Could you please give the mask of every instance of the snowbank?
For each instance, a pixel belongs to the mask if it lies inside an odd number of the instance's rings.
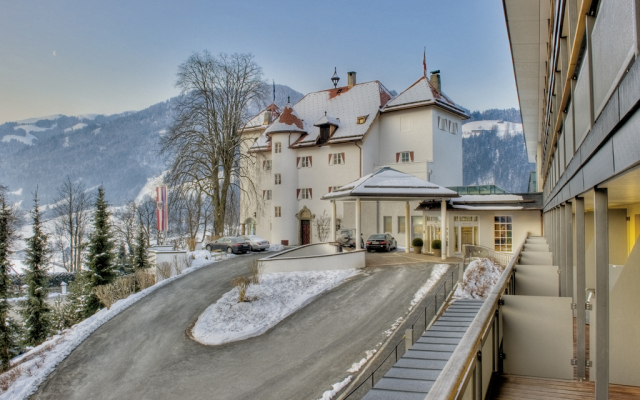
[[[267,252],[277,252],[285,250],[285,248],[283,245],[279,244],[270,244],[270,247],[264,251]]]
[[[183,276],[210,264],[212,260],[207,260],[198,254],[191,267],[184,270],[181,274],[162,281],[142,291],[132,295],[113,304],[111,309],[103,309],[89,318],[64,331],[60,335],[56,335],[39,346],[11,361],[13,365],[20,363],[19,367],[22,371],[22,375],[14,382],[8,390],[0,395],[0,400],[8,400],[25,399],[29,397],[55,368],[68,355],[94,331],[130,306],[158,289]]]
[[[452,299],[483,299],[487,297],[493,287],[497,282],[504,271],[504,267],[494,263],[488,259],[484,258],[474,260],[469,264],[464,274],[463,281],[457,288]]]
[[[348,384],[351,382],[351,375],[350,375],[342,381],[334,384],[332,386],[332,390],[325,391],[323,394],[322,398],[318,400],[330,400]]]
[[[260,335],[274,326],[289,315],[309,303],[320,294],[340,285],[343,281],[357,274],[356,270],[333,270],[331,271],[311,271],[262,274],[258,285],[251,285],[246,293],[247,298],[256,298],[250,302],[238,303],[238,289],[234,288],[222,296],[218,301],[207,308],[199,317],[192,330],[192,335],[195,340],[205,345],[216,345],[241,340]]]

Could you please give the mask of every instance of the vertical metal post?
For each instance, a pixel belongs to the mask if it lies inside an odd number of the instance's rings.
[[[476,399],[482,400],[483,396],[482,395],[482,390],[483,386],[482,381],[483,377],[482,376],[482,354],[481,352],[482,344],[481,342],[479,347],[478,347],[476,359],[476,377],[477,375],[476,384]]]
[[[411,244],[411,236],[410,232],[411,230],[410,209],[410,205],[408,201],[406,201],[405,204],[405,229],[406,245],[405,252],[408,253],[410,252]]]
[[[566,226],[564,217],[565,215],[565,204],[561,204],[558,210],[559,237],[558,243],[559,241],[558,261],[561,271],[560,281],[561,293],[562,298],[567,296],[567,277],[566,254]]]
[[[447,214],[446,210],[447,204],[447,200],[442,198],[441,203],[441,256],[442,260],[446,260],[448,254],[447,237]]]
[[[567,202],[565,210],[565,250],[566,280],[567,285],[566,288],[567,292],[566,295],[575,299],[573,291],[574,276],[573,271],[574,273],[573,246],[574,237],[573,230],[573,206],[571,202]]]
[[[336,239],[336,223],[337,215],[336,204],[335,200],[331,200],[331,234],[330,241],[335,243]]]
[[[356,198],[356,234],[354,239],[356,243],[355,242],[355,246],[356,250],[360,250],[362,249],[361,242],[361,202],[360,198]]]
[[[594,234],[595,250],[596,289],[595,293],[596,301],[596,321],[595,338],[590,339],[597,341],[595,371],[595,400],[608,400],[609,370],[609,247],[608,224],[608,194],[607,189],[595,188],[594,193],[594,222],[595,230]]]
[[[577,379],[584,379],[586,376],[586,338],[585,334],[586,324],[586,296],[585,292],[586,288],[585,253],[585,213],[584,198],[576,197],[575,202],[576,209],[575,214],[576,250],[576,288],[575,299],[577,306],[577,316],[576,320],[577,326]]]

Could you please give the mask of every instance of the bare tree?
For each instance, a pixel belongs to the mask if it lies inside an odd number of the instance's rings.
[[[157,228],[156,223],[156,201],[149,195],[145,195],[137,206],[136,210],[138,218],[138,222],[141,226],[146,235],[147,241],[147,245],[151,246],[150,239],[155,232]]]
[[[88,224],[91,216],[91,196],[86,192],[83,183],[73,183],[68,176],[67,178],[57,190],[57,196],[54,201],[53,212],[55,230],[61,235],[63,235],[69,246],[69,271],[75,272],[81,270],[82,260],[82,253],[86,246],[86,237]]]
[[[321,216],[315,218],[317,236],[318,236],[320,242],[326,242],[330,236],[331,230],[331,217],[327,214],[325,209]]]
[[[127,202],[123,208],[118,210],[113,213],[113,221],[112,225],[117,239],[126,245],[127,253],[129,255],[133,254],[135,237],[138,227],[138,208],[135,202],[132,200]]]
[[[170,157],[170,170],[166,178],[171,186],[194,185],[196,189],[210,197],[214,211],[213,230],[215,234],[224,234],[228,195],[233,187],[243,190],[258,191],[254,184],[240,184],[242,177],[248,175],[242,172],[242,158],[252,155],[239,151],[244,139],[242,132],[249,118],[250,106],[262,102],[266,94],[266,86],[261,79],[262,71],[251,54],[221,54],[215,57],[206,51],[202,54],[195,53],[179,67],[176,86],[181,89],[181,95],[177,101],[175,120],[169,131],[161,140],[162,153]]]

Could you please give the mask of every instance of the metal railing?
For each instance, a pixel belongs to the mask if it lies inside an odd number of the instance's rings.
[[[503,294],[514,294],[515,284],[515,267],[529,234],[527,233],[524,239],[511,256],[502,275],[491,291],[477,315],[469,327],[436,381],[430,390],[425,400],[456,400],[462,398],[469,383],[472,385],[471,399],[476,400],[483,400],[483,389],[482,362],[483,356],[481,351],[484,344],[491,336],[493,350],[491,355],[483,355],[492,359],[492,373],[498,373],[501,362],[499,326],[500,320],[500,300]]]
[[[436,317],[440,308],[446,301],[446,300],[458,281],[459,271],[459,267],[450,267],[450,268],[444,281],[440,283],[436,291],[431,297],[426,304],[420,306],[420,308],[424,308],[420,313],[413,321],[412,325],[405,325],[406,329],[411,329],[411,346],[419,338],[429,325]],[[407,338],[405,333],[387,355],[368,376],[362,379],[360,383],[345,396],[338,399],[341,400],[354,400],[361,399],[391,368],[407,350]]]
[[[468,261],[473,258],[487,258],[503,267],[506,267],[510,261],[513,255],[512,253],[498,252],[491,248],[484,246],[474,245],[470,245],[466,244],[462,246],[463,248],[463,262],[466,271],[466,266],[468,265]]]

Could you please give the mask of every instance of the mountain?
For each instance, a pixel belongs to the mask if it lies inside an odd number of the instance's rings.
[[[101,184],[105,186],[107,197],[110,203],[117,206],[137,197],[141,190],[152,178],[160,175],[165,168],[164,160],[159,156],[159,140],[171,123],[174,98],[139,111],[132,111],[109,116],[96,114],[74,116],[56,115],[0,124],[0,184],[8,186],[12,194],[11,200],[28,206],[31,202],[31,193],[37,189],[42,204],[52,203],[56,196],[56,189],[68,175],[72,181],[81,181],[87,189],[95,188]],[[303,98],[302,94],[284,85],[276,85],[276,105],[283,106],[289,96],[294,103]],[[256,104],[255,109],[263,108]]]
[[[472,111],[467,110],[471,118],[465,121],[467,122],[480,121],[495,120],[499,120],[507,122],[511,122],[520,124],[522,123],[520,111],[514,108],[508,109],[489,109],[481,112],[479,111]]]
[[[535,163],[529,163],[523,135],[522,124],[500,120],[477,120],[465,123],[462,127],[463,135],[463,185],[489,185],[494,184],[511,193],[523,193],[528,191],[529,177],[531,171],[535,170]],[[492,112],[487,115],[500,115],[497,111],[510,111],[508,110],[486,110]]]

